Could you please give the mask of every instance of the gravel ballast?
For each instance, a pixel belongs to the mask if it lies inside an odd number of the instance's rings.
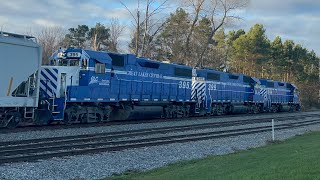
[[[263,114],[255,116],[231,117],[226,116],[220,117],[213,117],[205,119],[192,120],[184,121],[173,121],[152,123],[136,124],[120,125],[112,126],[90,127],[77,128],[52,130],[43,130],[28,132],[21,132],[5,134],[0,134],[0,142],[4,142],[22,140],[37,139],[41,138],[60,137],[67,136],[82,135],[100,133],[110,133],[114,132],[136,130],[138,129],[157,128],[175,126],[180,126],[184,125],[197,124],[207,123],[220,122],[235,121],[240,119],[245,120],[257,118],[268,118],[273,119],[271,118],[291,116],[295,114],[291,113],[269,114],[265,113],[267,114]],[[294,113],[300,115],[319,114],[319,112],[306,112],[302,113]]]
[[[172,163],[184,160],[188,160],[206,157],[209,155],[219,155],[231,153],[240,150],[262,146],[266,144],[271,138],[271,132],[270,132],[256,134],[246,135],[235,137],[210,140],[185,143],[181,143],[159,146],[120,151],[121,152],[109,152],[92,155],[86,155],[63,158],[57,158],[29,163],[17,163],[4,165],[0,166],[0,179],[8,180],[23,179],[97,179],[129,171],[143,171],[163,166]],[[276,131],[275,136],[277,140],[283,140],[299,134],[302,134],[308,131],[316,131],[320,130],[320,125],[313,125],[311,126],[301,127],[299,128]]]

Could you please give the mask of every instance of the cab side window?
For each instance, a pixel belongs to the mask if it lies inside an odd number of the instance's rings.
[[[87,69],[88,65],[88,60],[86,59],[82,59],[82,64],[81,68],[83,69]]]
[[[96,62],[95,65],[95,73],[98,74],[104,74],[105,72],[105,64]]]

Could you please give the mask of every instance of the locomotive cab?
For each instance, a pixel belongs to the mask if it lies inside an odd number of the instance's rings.
[[[42,88],[41,88],[45,96],[53,98],[61,98],[67,96],[67,86],[79,86],[79,74],[81,67],[86,60],[88,58],[80,52],[76,50],[64,50],[60,49],[50,57],[50,66],[43,66],[41,72],[41,76],[40,76]]]
[[[51,112],[52,116],[50,119],[57,120],[64,120],[64,110],[66,106],[66,102],[68,98],[68,88],[74,86],[79,86],[79,75],[81,68],[84,64],[83,63],[87,58],[80,50],[74,49],[68,49],[66,50],[60,49],[52,55],[49,60],[51,63],[47,66],[42,66],[40,74],[40,91],[41,103],[44,108],[42,109],[47,109]],[[44,119],[42,116],[38,119]]]
[[[101,52],[79,49],[69,48],[67,49],[60,49],[53,54],[50,58],[50,65],[41,67],[41,72],[40,79],[42,96],[45,102],[48,102],[48,109],[52,112],[53,120],[68,120],[68,116],[66,119],[66,111],[75,105],[80,102],[86,102],[88,106],[97,100],[100,102],[106,100],[110,93],[103,88],[110,85],[111,67],[112,58],[105,52]]]

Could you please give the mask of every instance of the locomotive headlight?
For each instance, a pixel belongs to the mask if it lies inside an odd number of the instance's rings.
[[[77,58],[81,57],[81,53],[77,52],[68,52],[67,55],[69,57],[74,57],[72,58],[77,57]]]
[[[61,58],[64,57],[64,53],[63,52],[59,52],[57,55],[57,57]]]

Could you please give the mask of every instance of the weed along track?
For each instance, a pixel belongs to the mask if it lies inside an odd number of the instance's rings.
[[[258,133],[269,131],[271,132],[271,118],[260,118],[258,119],[243,120],[235,121],[206,123],[189,125],[142,129],[129,131],[122,131],[110,133],[100,133],[75,136],[66,136],[62,137],[38,139],[7,142],[3,142],[0,147],[0,164],[16,162],[31,161],[35,161],[43,159],[49,159],[55,157],[61,157],[77,155],[90,154],[104,152],[119,151],[127,149],[155,146],[177,143],[183,143],[227,137]],[[303,126],[307,126],[320,123],[320,118],[314,115],[307,116],[283,117],[274,118],[276,122],[275,129],[276,130],[295,128]],[[254,124],[254,127],[245,127],[250,124]],[[301,120],[307,117],[311,117],[313,119]]]

